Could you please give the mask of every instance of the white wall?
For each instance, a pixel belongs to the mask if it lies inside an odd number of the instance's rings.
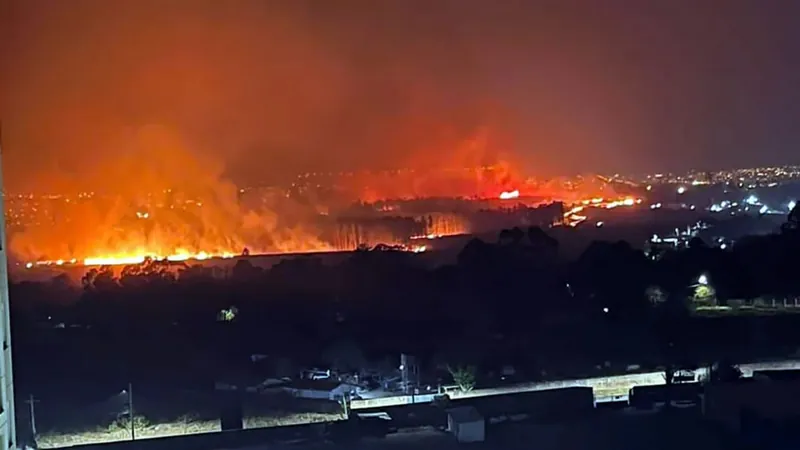
[[[10,444],[12,449],[17,447],[15,428],[13,374],[12,370],[11,349],[7,266],[5,222],[5,209],[2,195],[0,195],[0,353],[0,391],[2,411],[0,415],[0,449],[7,450]],[[2,189],[2,168],[0,168],[0,192]],[[0,158],[2,152],[0,148]]]
[[[297,397],[311,399],[318,399],[327,400],[331,398],[331,392],[327,391],[307,389],[302,389],[286,388],[291,394]]]
[[[485,422],[481,420],[473,422],[459,423],[454,424],[455,430],[453,430],[458,442],[466,443],[475,442],[482,442],[485,438]]]
[[[537,391],[573,387],[591,387],[596,390],[614,385],[618,386],[622,385],[630,387],[641,385],[659,385],[665,383],[663,372],[648,372],[650,373],[628,374],[611,376],[529,383],[495,388],[479,389],[468,392],[453,391],[448,393],[451,399],[480,397],[494,395]],[[409,404],[432,402],[434,394],[413,396],[403,395],[372,399],[352,400],[351,405],[352,410],[382,407],[399,406]],[[753,371],[762,370],[791,370],[800,369],[800,361],[792,360],[761,363],[747,363],[738,365],[745,376],[752,376]],[[699,376],[706,373],[707,368],[700,368],[695,372]]]

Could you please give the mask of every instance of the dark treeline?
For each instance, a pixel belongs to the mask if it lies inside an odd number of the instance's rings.
[[[59,277],[48,283],[14,283],[11,290],[17,371],[41,372],[42,358],[72,360],[48,369],[97,374],[102,371],[91,365],[107,365],[118,376],[144,376],[152,372],[164,380],[171,371],[190,371],[199,379],[254,353],[285,356],[298,365],[323,361],[327,349],[345,342],[358,350],[360,359],[378,360],[402,351],[417,354],[426,362],[471,363],[482,365],[515,364],[532,378],[582,372],[600,365],[627,364],[656,365],[680,349],[682,357],[698,360],[718,359],[721,353],[738,357],[758,356],[767,348],[780,353],[799,344],[791,338],[792,316],[774,318],[767,330],[752,331],[757,318],[728,317],[723,324],[690,315],[693,305],[767,305],[800,296],[800,283],[795,262],[800,251],[800,213],[795,209],[779,233],[745,238],[727,250],[711,247],[695,238],[686,249],[669,250],[653,258],[623,242],[593,242],[577,260],[565,261],[559,257],[559,243],[538,227],[504,230],[493,244],[473,239],[459,254],[457,263],[432,269],[422,265],[417,255],[387,247],[361,248],[343,262],[332,266],[313,256],[284,260],[270,269],[261,269],[241,259],[225,278],[202,266],[183,267],[177,273],[172,266],[157,261],[126,267],[118,277],[109,268],[91,269],[78,287]],[[47,342],[41,329],[62,323],[65,336]]]

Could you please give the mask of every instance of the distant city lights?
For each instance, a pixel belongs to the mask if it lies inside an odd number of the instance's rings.
[[[677,194],[681,195],[685,193],[686,192],[686,188],[683,186],[681,186],[677,188]]]
[[[759,198],[754,195],[750,195],[745,199],[745,203],[749,204],[750,205],[755,205],[759,204]]]

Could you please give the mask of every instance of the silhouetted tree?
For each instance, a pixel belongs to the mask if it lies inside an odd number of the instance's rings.
[[[322,354],[322,362],[328,364],[330,368],[341,372],[354,371],[358,371],[366,366],[367,360],[363,352],[352,339],[336,340],[324,350]]]
[[[255,280],[263,273],[261,269],[255,266],[247,259],[239,259],[235,264],[232,271],[232,280],[239,282],[251,282]]]
[[[800,205],[795,205],[789,213],[786,222],[782,225],[781,230],[785,233],[789,234],[793,234],[800,230]]]
[[[101,266],[99,267],[89,269],[83,277],[81,281],[85,290],[92,290],[107,291],[119,286],[114,276],[113,269],[109,266]]]
[[[646,295],[648,300],[653,306],[657,306],[663,303],[667,300],[667,295],[661,287],[657,286],[649,286],[646,291]]]
[[[460,366],[452,367],[448,366],[448,370],[450,373],[454,383],[457,385],[462,392],[468,392],[474,390],[476,383],[476,368],[473,366]]]
[[[741,369],[737,366],[733,364],[728,359],[724,359],[711,366],[708,381],[714,383],[729,382],[736,381],[742,378],[743,376]]]

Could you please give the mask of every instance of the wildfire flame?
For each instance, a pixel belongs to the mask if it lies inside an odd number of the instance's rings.
[[[241,252],[228,251],[216,252],[179,250],[172,254],[162,255],[143,249],[136,252],[100,255],[80,259],[76,258],[52,260],[41,260],[28,262],[25,266],[30,269],[35,267],[73,265],[96,266],[107,265],[111,266],[139,264],[148,259],[176,262],[189,261],[203,261],[211,259],[229,259],[241,254],[250,255],[249,251]],[[587,208],[593,208],[612,209],[620,207],[628,207],[640,204],[642,199],[628,197],[613,199],[595,197],[579,201],[563,213],[565,222],[570,226],[576,226],[588,218],[585,212]],[[410,240],[435,240],[451,233],[438,232],[420,236],[412,236]],[[499,197],[503,199],[519,198],[519,190],[513,191],[504,191]],[[427,245],[413,245],[404,249],[416,253],[424,252],[428,249]],[[331,250],[329,247],[318,250],[313,249],[296,251],[296,253],[308,253]],[[259,252],[252,255],[273,254],[279,254],[283,252]]]
[[[564,213],[565,222],[570,226],[576,226],[586,220],[588,216],[581,214],[586,208],[591,207],[609,209],[613,209],[619,207],[628,207],[641,204],[643,199],[638,198],[628,197],[617,199],[607,199],[598,197],[584,200],[573,206]]]
[[[515,190],[511,191],[505,191],[501,193],[500,192],[499,198],[502,200],[514,199],[519,198],[520,194],[519,190]]]
[[[199,262],[214,259],[230,259],[239,255],[230,252],[220,253],[209,253],[205,252],[193,253],[184,252],[171,255],[163,256],[147,253],[127,255],[111,255],[92,257],[80,260],[76,259],[64,260],[43,260],[25,263],[25,267],[29,269],[36,267],[49,266],[79,265],[88,266],[109,266],[132,265],[144,263],[148,259],[174,262],[195,261]],[[416,252],[424,251],[423,245],[421,251],[416,247],[411,250]]]
[[[350,239],[323,239],[317,218],[328,214],[329,204],[319,205],[312,194],[300,202],[282,192],[267,199],[259,198],[255,206],[243,207],[239,188],[221,178],[222,169],[214,162],[201,161],[174,136],[161,130],[151,131],[135,137],[128,152],[115,157],[110,167],[98,167],[90,185],[113,186],[114,194],[111,199],[99,199],[92,194],[59,199],[46,219],[47,225],[10,235],[10,250],[30,268],[38,266],[139,264],[148,259],[175,261],[198,261],[234,257],[250,247],[252,255],[352,250],[363,236],[356,232]],[[548,184],[522,179],[511,163],[495,156],[485,135],[480,135],[452,152],[424,151],[423,155],[435,155],[435,161],[411,161],[408,169],[386,172],[341,173],[328,183],[313,180],[315,174],[304,174],[292,185],[298,189],[310,186],[334,186],[340,195],[338,202],[353,201],[346,193],[358,193],[355,197],[359,202],[369,203],[376,200],[433,197],[455,197],[509,200],[528,197],[574,205],[565,215],[564,222],[574,225],[587,218],[579,213],[586,207],[611,208],[634,205],[642,201],[632,198],[609,199],[586,194],[600,191],[587,186],[565,189],[561,179]],[[452,218],[434,216],[432,224],[416,240],[468,232],[468,226]],[[421,252],[430,249],[424,245],[410,246],[407,251]]]

